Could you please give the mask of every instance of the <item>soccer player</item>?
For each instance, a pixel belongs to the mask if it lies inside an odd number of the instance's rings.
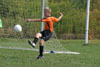
[[[53,24],[56,22],[60,21],[62,19],[63,15],[60,11],[59,16],[58,18],[51,16],[51,9],[49,8],[45,8],[44,10],[44,14],[45,18],[39,19],[27,19],[27,22],[45,22],[45,26],[44,30],[39,33],[36,34],[33,41],[28,40],[28,43],[33,47],[35,47],[37,42],[39,38],[41,38],[40,42],[40,46],[39,51],[40,53],[38,57],[36,58],[38,59],[42,59],[43,57],[43,56],[44,42],[50,39],[52,35],[53,29]]]

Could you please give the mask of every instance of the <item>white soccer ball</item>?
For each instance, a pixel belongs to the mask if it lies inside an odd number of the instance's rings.
[[[18,24],[14,26],[14,30],[17,32],[21,32],[22,30],[22,29],[21,25]]]

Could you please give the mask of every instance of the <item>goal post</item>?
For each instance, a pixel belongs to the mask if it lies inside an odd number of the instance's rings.
[[[87,10],[86,21],[86,25],[85,38],[85,45],[89,44],[88,43],[88,36],[89,24],[89,17],[90,5],[90,0],[87,0]]]
[[[41,18],[44,18],[44,10],[45,2],[44,4],[45,0],[41,0],[41,7],[42,5],[41,10],[42,8],[41,14]],[[43,31],[44,27],[44,23],[42,21],[41,23],[41,31]]]

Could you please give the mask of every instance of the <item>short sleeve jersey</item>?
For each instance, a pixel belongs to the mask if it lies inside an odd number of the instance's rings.
[[[58,19],[54,17],[48,17],[44,19],[42,19],[42,22],[45,22],[45,28],[43,29],[47,30],[51,30],[49,31],[53,32],[53,26],[55,22],[58,22]]]

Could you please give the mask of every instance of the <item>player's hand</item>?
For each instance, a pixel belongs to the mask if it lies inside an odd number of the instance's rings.
[[[29,22],[30,22],[30,19],[27,19],[24,21]]]
[[[62,16],[63,16],[62,12],[59,12],[59,15]]]

